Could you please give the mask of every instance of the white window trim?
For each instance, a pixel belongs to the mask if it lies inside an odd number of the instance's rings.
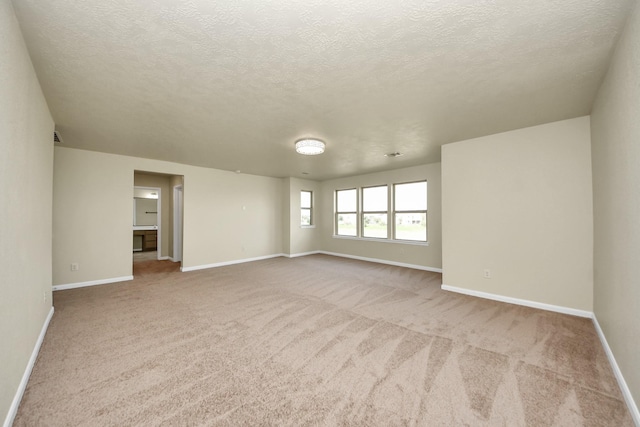
[[[389,203],[391,195],[390,186],[387,184],[379,184],[381,185],[367,186],[360,187],[360,195],[361,203],[359,215],[360,229],[359,238],[365,239],[388,240],[392,238],[392,233],[390,225],[390,214]],[[375,188],[385,187],[387,194],[387,211],[365,211],[364,207],[365,201],[364,192],[365,194],[365,189]],[[387,225],[386,229],[387,235],[386,237],[378,237],[364,236],[365,230],[365,223],[364,219],[366,214],[373,215],[378,215],[383,214],[387,216]]]
[[[300,213],[302,213],[302,209],[307,209],[309,210],[310,218],[310,224],[304,224],[300,223],[300,227],[303,228],[310,228],[315,227],[314,201],[313,200],[314,196],[314,192],[310,190],[306,190],[302,189],[301,188],[300,193],[301,200],[302,201],[301,193],[304,192],[310,193],[310,207],[302,207],[302,202],[301,202],[300,203]]]
[[[359,237],[342,235],[338,235],[334,234],[331,238],[341,239],[363,241],[378,242],[383,243],[404,244],[402,245],[425,246],[429,246],[429,241],[413,241],[409,240],[387,239],[381,238]]]
[[[428,243],[429,235],[429,222],[428,199],[427,202],[427,207],[424,211],[420,210],[415,210],[409,211],[396,209],[396,186],[401,185],[417,183],[421,183],[424,182],[427,186],[427,199],[428,197],[428,182],[425,178],[424,180],[401,182],[392,184],[391,199],[392,204],[391,215],[391,239],[398,241],[422,243]],[[395,238],[397,230],[396,229],[396,214],[410,214],[413,213],[417,213],[421,214],[424,213],[426,218],[426,235],[427,241],[417,240],[409,240],[397,239]]]
[[[419,179],[414,181],[397,182],[375,185],[359,186],[348,188],[340,188],[334,190],[334,203],[337,203],[337,192],[356,189],[356,205],[358,209],[356,212],[339,212],[335,209],[336,205],[334,205],[334,221],[332,238],[341,239],[401,244],[403,245],[424,246],[429,246],[429,208],[425,211],[395,211],[395,186],[398,185],[422,182],[428,183],[428,179]],[[361,191],[365,188],[380,187],[387,186],[388,190],[389,201],[387,214],[388,218],[388,238],[376,237],[362,237],[363,227],[362,220],[365,213],[362,209],[363,196]],[[427,241],[413,240],[395,239],[395,217],[396,213],[425,213],[427,221]],[[359,235],[355,236],[337,234],[337,216],[339,213],[346,214],[356,214],[356,219],[357,225],[356,230]],[[377,212],[365,212],[368,213],[379,213]]]
[[[361,198],[358,186],[357,187],[350,188],[338,189],[334,190],[334,235],[341,236],[341,237],[360,238],[357,236],[341,235],[337,234],[338,228],[338,215],[343,214],[350,215],[355,214],[356,218],[356,232],[358,235],[359,231],[361,218],[360,217],[360,208]],[[356,193],[356,211],[337,211],[337,203],[338,197],[337,195],[339,191],[350,191],[355,189]]]

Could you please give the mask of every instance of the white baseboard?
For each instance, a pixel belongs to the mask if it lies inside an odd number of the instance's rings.
[[[120,282],[126,281],[133,280],[133,276],[122,276],[113,278],[90,281],[73,283],[68,284],[56,285],[53,286],[53,291],[65,290],[70,289],[99,285]]]
[[[157,258],[159,260],[168,260],[171,258],[168,256],[162,256]]]
[[[294,258],[317,254],[322,254],[353,259],[390,265],[410,268],[438,273],[442,273],[442,269],[418,265],[385,260],[381,259],[356,256],[345,254],[322,251],[310,251],[310,252],[290,254],[281,253],[258,257],[235,260],[191,267],[182,267],[180,271],[185,272],[231,265],[236,264],[261,260],[279,257]]]
[[[636,426],[640,426],[640,412],[625,381],[621,371],[616,361],[612,351],[600,326],[594,313],[592,319],[593,323],[612,368],[631,415]]]
[[[550,311],[581,317],[589,318],[593,318],[593,312],[566,307],[554,305],[516,298],[495,294],[478,291],[442,284],[441,289],[452,292],[488,299],[508,303],[535,308]]]
[[[286,256],[284,253],[278,253],[280,254],[275,254],[257,257],[234,260],[217,263],[208,264],[189,267],[181,267],[181,272],[186,272],[205,269],[218,267],[249,262],[262,260],[279,257]]]
[[[640,412],[625,381],[621,371],[616,361],[612,351],[600,326],[594,313],[592,312],[565,307],[553,305],[488,293],[451,286],[444,284],[440,287],[444,290],[487,299],[519,305],[551,311],[566,314],[592,319],[593,323],[611,366],[624,398],[633,420],[636,426],[640,426]]]
[[[51,319],[54,313],[54,307],[51,307],[42,327],[40,334],[36,342],[30,358],[27,365],[24,373],[4,422],[3,426],[8,427],[12,426],[31,374],[33,368],[35,364],[41,346],[45,336]]]
[[[430,267],[419,265],[404,263],[381,259],[364,257],[346,254],[323,251],[318,251],[314,253],[316,253],[359,260],[384,264],[415,269],[439,273],[443,273],[441,268]]]
[[[284,257],[290,258],[294,258],[311,255],[318,254],[322,252],[320,251],[311,251],[309,252],[300,253],[288,254],[283,254]]]

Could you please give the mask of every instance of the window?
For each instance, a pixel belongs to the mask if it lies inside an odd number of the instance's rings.
[[[301,218],[301,226],[311,226],[313,223],[313,210],[312,201],[313,199],[311,191],[302,190],[300,194]]]
[[[387,224],[388,214],[388,185],[372,187],[366,187],[362,189],[362,237],[388,239],[388,228]]]
[[[427,241],[427,181],[421,181],[412,183],[394,184],[394,239],[414,241]]]
[[[340,190],[336,191],[336,216],[335,223],[337,235],[350,236],[358,236],[357,229],[357,190],[355,189]]]
[[[419,244],[428,244],[427,219],[427,180],[405,183],[385,184],[368,187],[354,188],[335,191],[335,213],[334,224],[336,237],[343,237],[369,239],[376,239],[389,242]]]

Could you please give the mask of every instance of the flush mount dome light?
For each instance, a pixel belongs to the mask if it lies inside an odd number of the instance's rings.
[[[315,155],[322,154],[325,149],[325,143],[318,139],[306,138],[296,141],[295,146],[298,153],[305,155]]]

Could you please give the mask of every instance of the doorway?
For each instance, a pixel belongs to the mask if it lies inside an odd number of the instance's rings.
[[[182,185],[177,185],[173,187],[173,255],[172,260],[175,262],[182,262],[182,256],[183,216],[183,189]]]
[[[162,190],[160,187],[134,186],[133,209],[133,252],[157,252],[155,259],[160,259],[162,243]]]
[[[168,271],[174,268],[179,269],[183,256],[183,238],[182,234],[183,226],[183,195],[184,180],[183,176],[146,171],[134,170],[134,187],[133,254],[132,258],[134,277],[138,274],[148,274],[154,271]],[[148,200],[142,200],[143,196],[139,192],[143,190],[148,192],[153,197],[157,197],[156,206],[150,206]],[[179,242],[173,242],[176,237]],[[136,209],[137,205],[143,209]],[[178,207],[174,206],[177,201]]]

